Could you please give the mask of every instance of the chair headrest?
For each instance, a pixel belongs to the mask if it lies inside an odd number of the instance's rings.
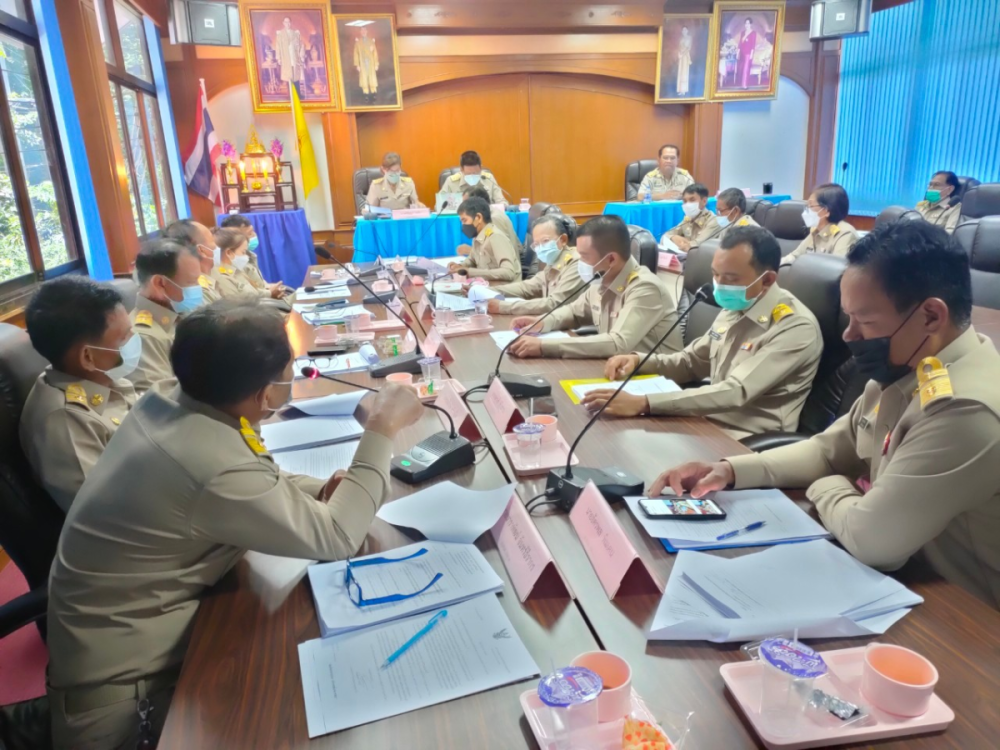
[[[643,159],[629,163],[626,168],[626,181],[634,183],[638,185],[646,174],[658,167],[658,159]]]
[[[845,257],[822,253],[806,253],[798,258],[794,264],[782,268],[779,274],[779,285],[794,295],[813,313],[819,323],[826,347],[838,344],[845,348],[841,336],[848,322],[841,309],[840,300],[840,279],[847,267],[847,261]]]
[[[528,223],[529,227],[538,218],[544,215],[552,205],[552,204],[544,202],[539,202],[531,205],[528,214]]]
[[[981,183],[978,179],[966,176],[958,176],[959,187],[957,193],[960,202],[964,197],[965,193],[972,187],[980,185]]]
[[[19,444],[18,425],[23,406],[39,374],[48,366],[48,362],[33,348],[26,332],[20,328],[12,325],[0,323],[0,451],[7,455]]]
[[[801,215],[808,205],[805,201],[797,200],[788,200],[777,204],[767,211],[765,228],[772,232],[777,238],[787,240],[803,240],[808,234],[808,230]]]
[[[686,291],[693,295],[706,283],[711,284],[713,277],[711,264],[715,253],[719,246],[719,241],[714,239],[704,242],[689,252],[684,267],[683,284]],[[714,298],[709,297],[709,302],[714,305]]]
[[[970,187],[962,199],[961,216],[968,218],[979,218],[1000,215],[1000,183],[986,183]]]
[[[127,311],[131,312],[134,308],[139,289],[138,285],[131,277],[123,277],[121,278],[114,278],[110,283],[122,296],[124,305]]]
[[[922,219],[921,215],[916,211],[903,206],[889,206],[882,210],[875,222],[875,226],[880,226],[898,221],[906,221]]]
[[[631,242],[631,254],[640,264],[645,266],[655,274],[658,266],[659,248],[655,238],[647,229],[633,225],[628,225]]]
[[[971,268],[978,271],[1000,274],[1000,216],[988,216],[980,219],[963,222],[955,229],[954,237],[969,255]]]

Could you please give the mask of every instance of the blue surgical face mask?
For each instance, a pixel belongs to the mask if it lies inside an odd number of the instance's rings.
[[[551,240],[535,246],[535,252],[539,260],[547,266],[551,266],[559,257],[561,250],[556,240]]]
[[[100,370],[112,380],[118,380],[127,377],[136,369],[140,360],[142,351],[142,341],[139,334],[133,334],[129,340],[121,347],[117,349],[111,349],[104,347],[93,346],[90,348],[118,352],[122,359],[122,363],[108,370]]]
[[[727,227],[731,224],[731,220],[728,215],[721,215],[717,216],[717,221],[719,226],[723,228]]]
[[[477,186],[481,180],[481,174],[469,174],[464,177],[466,183],[471,186]]]
[[[751,307],[758,297],[748,299],[746,295],[747,289],[761,279],[763,274],[756,279],[749,285],[745,286],[733,285],[723,285],[714,281],[714,294],[716,301],[721,308],[732,311],[743,311]]]
[[[395,185],[399,183],[401,178],[401,173],[393,171],[386,172],[386,177],[389,183]]]
[[[255,236],[248,240],[248,251],[255,251],[259,245],[259,238]]]
[[[192,312],[204,304],[204,290],[199,284],[189,287],[183,287],[167,277],[163,277],[171,284],[181,290],[183,297],[181,301],[170,300],[172,308],[179,314],[182,315]]]

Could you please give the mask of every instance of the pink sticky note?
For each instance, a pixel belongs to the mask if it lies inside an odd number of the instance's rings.
[[[446,412],[453,420],[459,434],[471,441],[479,441],[482,436],[466,405],[459,394],[447,383],[441,383],[435,404]],[[447,419],[440,412],[436,412],[446,428],[450,426]]]
[[[650,593],[662,591],[623,530],[610,506],[593,483],[589,481],[570,513],[570,520],[609,599],[613,599],[619,593]]]
[[[426,357],[438,356],[446,364],[454,360],[439,331],[432,325],[428,330],[424,339],[421,343],[421,350]]]
[[[513,399],[499,378],[494,378],[487,391],[485,399],[485,407],[496,429],[502,434],[510,432],[514,426],[523,422],[524,418]]]
[[[552,555],[516,493],[503,514],[492,529],[492,533],[505,566],[519,600],[523,602],[534,593],[539,598],[576,598],[558,569]]]

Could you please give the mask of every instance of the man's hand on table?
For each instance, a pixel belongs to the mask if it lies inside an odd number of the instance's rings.
[[[376,396],[364,428],[392,439],[398,431],[416,422],[422,414],[423,406],[413,387],[396,384],[389,384],[382,387]]]
[[[724,489],[735,483],[735,474],[731,464],[724,460],[715,463],[689,462],[660,474],[649,488],[647,494],[651,497],[656,497],[668,486],[677,496],[689,492],[692,497],[700,498],[711,492]]]
[[[635,354],[626,354],[624,355],[616,355],[609,358],[605,365],[604,375],[607,380],[622,380],[627,377],[635,370],[639,363],[639,355]]]
[[[529,334],[515,341],[507,352],[515,357],[522,358],[533,358],[542,356],[542,347],[541,340],[536,337]]]
[[[500,310],[500,300],[494,298],[487,301],[487,312],[494,314],[499,314]]]
[[[649,407],[647,397],[622,392],[614,399],[603,413],[605,415],[624,417],[630,417],[648,413]],[[611,388],[590,391],[581,402],[590,412],[595,412],[607,403],[615,393],[616,389]]]

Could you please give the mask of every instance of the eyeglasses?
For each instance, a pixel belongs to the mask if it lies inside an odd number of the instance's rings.
[[[408,556],[400,558],[375,557],[357,561],[348,560],[345,572],[345,586],[348,590],[350,599],[355,606],[361,607],[398,602],[416,597],[430,589],[443,577],[442,573],[435,574],[431,581],[418,591],[408,594],[395,594],[379,597],[365,598],[361,586],[354,576],[354,569],[369,566],[409,561],[427,554],[428,550],[423,548]]]

